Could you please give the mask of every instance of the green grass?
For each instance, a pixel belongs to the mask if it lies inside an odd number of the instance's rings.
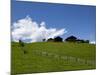
[[[66,60],[61,59],[62,56],[71,56],[73,57],[82,59],[86,61],[94,61],[95,63],[96,58],[96,52],[95,45],[91,44],[81,43],[80,44],[76,43],[63,43],[47,42],[41,42],[35,43],[25,44],[25,47],[21,48],[18,43],[14,43],[13,41],[11,48],[12,52],[11,53],[12,57],[11,55],[11,71],[12,75],[18,74],[33,73],[48,72],[63,71],[80,70],[90,69],[94,69],[96,68],[96,64],[94,63],[95,64],[83,64],[78,62],[74,62]],[[61,56],[56,58],[53,56],[44,56],[40,53],[42,52],[45,52],[55,54],[53,55],[58,55]],[[28,52],[25,55],[23,51],[24,50]]]

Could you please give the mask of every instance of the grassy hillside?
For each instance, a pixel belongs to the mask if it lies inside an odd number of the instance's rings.
[[[42,72],[61,71],[78,70],[90,69],[94,69],[96,68],[95,64],[96,56],[95,58],[96,54],[95,45],[82,43],[78,44],[79,43],[59,43],[49,42],[45,42],[25,44],[25,46],[24,47],[20,47],[18,43],[14,43],[13,41],[11,48],[12,52],[11,54],[12,54],[11,60],[12,58],[11,63],[11,71],[12,75],[26,73],[33,73]],[[23,52],[26,51],[26,53]]]

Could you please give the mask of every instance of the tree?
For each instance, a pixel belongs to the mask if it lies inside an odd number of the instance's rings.
[[[66,37],[65,41],[72,42],[76,42],[77,40],[77,38],[75,36],[71,36],[67,38]]]
[[[62,42],[64,40],[59,36],[58,36],[54,38],[54,42]]]
[[[43,39],[43,42],[47,41],[45,40],[47,39]]]
[[[46,41],[50,42],[54,42],[54,39],[50,38]]]
[[[85,40],[85,43],[89,43],[89,40]]]
[[[22,47],[24,47],[24,42],[21,40],[19,40],[19,45]]]
[[[78,43],[89,43],[89,40],[82,40],[78,39],[77,42]]]
[[[23,53],[25,54],[29,53],[25,50],[24,46],[25,46],[23,41],[21,40],[19,40],[19,44],[21,48],[22,51],[23,49]]]
[[[81,39],[77,39],[76,42],[79,43],[84,43],[85,41]]]

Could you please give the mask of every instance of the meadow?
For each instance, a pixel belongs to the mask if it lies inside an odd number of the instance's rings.
[[[29,43],[25,43],[25,46],[24,47],[20,47],[19,43],[12,42],[11,45],[11,74],[13,75],[20,74],[35,73],[52,72],[65,71],[82,70],[86,70],[95,69],[96,67],[96,46],[95,44],[81,43],[75,43],[59,42],[45,42]]]

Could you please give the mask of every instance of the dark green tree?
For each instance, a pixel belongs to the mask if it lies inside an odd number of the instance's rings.
[[[71,36],[67,38],[66,37],[65,41],[70,42],[76,42],[77,40],[78,39],[74,36]]]
[[[85,40],[85,43],[89,43],[89,40]]]
[[[54,42],[54,39],[50,38],[46,41],[50,42]]]
[[[54,42],[62,42],[64,40],[59,36],[58,36],[54,38]]]
[[[27,54],[27,52],[24,46],[25,46],[24,42],[21,40],[19,40],[19,43],[20,47],[24,54]]]
[[[43,42],[47,41],[45,40],[47,39],[43,39]]]
[[[24,47],[24,42],[21,40],[19,40],[19,43],[20,47]]]

